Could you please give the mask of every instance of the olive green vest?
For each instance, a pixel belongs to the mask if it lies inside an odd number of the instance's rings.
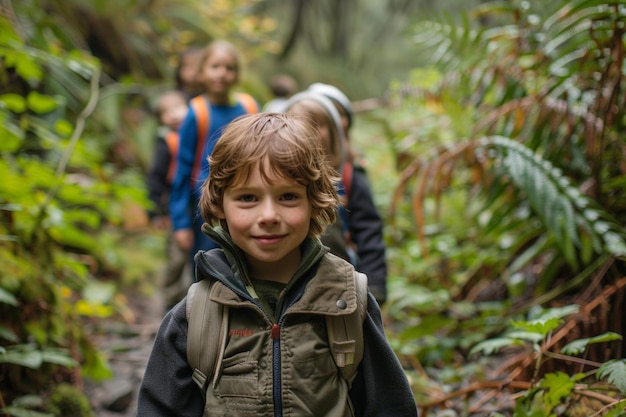
[[[194,379],[205,395],[205,416],[273,416],[275,402],[281,407],[283,416],[329,416],[346,417],[355,415],[348,394],[363,353],[362,325],[367,309],[367,280],[365,275],[356,272],[350,264],[332,255],[322,257],[315,276],[301,298],[288,308],[278,325],[251,301],[244,300],[219,281],[206,279],[192,285],[187,296],[188,338],[188,360],[194,372]],[[336,284],[329,290],[316,292],[315,279],[327,279],[331,274]]]

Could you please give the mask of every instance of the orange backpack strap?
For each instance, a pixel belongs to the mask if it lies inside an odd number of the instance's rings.
[[[192,179],[195,180],[199,178],[200,171],[202,163],[202,158],[209,127],[209,107],[206,99],[203,95],[199,95],[190,100],[190,105],[192,108],[196,117],[197,125],[197,139],[194,163],[192,170]]]
[[[171,184],[173,181],[176,170],[178,153],[179,147],[179,134],[175,131],[170,131],[165,138],[166,145],[167,145],[170,157],[170,161],[166,178],[168,183]]]
[[[196,150],[194,164],[192,171],[192,178],[196,179],[200,178],[200,172],[202,164],[202,159],[209,130],[210,124],[210,112],[207,99],[203,94],[190,99],[190,104],[196,116],[198,137],[197,138]],[[235,96],[236,99],[244,108],[247,114],[259,113],[259,107],[257,103],[251,95],[244,93],[237,93]]]
[[[259,112],[259,107],[256,101],[251,95],[244,93],[237,93],[236,96],[237,101],[242,104],[247,114],[254,114]]]
[[[346,161],[343,166],[343,170],[342,177],[343,183],[346,199],[346,205],[348,200],[349,201],[352,183],[353,170],[353,166],[350,161]]]

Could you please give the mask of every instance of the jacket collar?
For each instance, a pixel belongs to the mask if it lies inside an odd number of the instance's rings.
[[[289,312],[306,312],[330,315],[350,314],[356,307],[356,295],[353,274],[354,268],[346,261],[328,253],[328,249],[316,238],[307,238],[301,245],[302,255],[301,262],[285,290],[285,294],[293,294],[288,301],[281,297],[281,303],[291,304]],[[248,269],[243,251],[235,245],[227,231],[219,226],[212,228],[205,224],[201,230],[219,244],[222,248],[208,251],[200,251],[195,257],[198,279],[212,278],[222,282],[230,291],[220,291],[218,297],[228,304],[239,304],[243,298],[252,302],[252,297],[247,287],[251,287]]]

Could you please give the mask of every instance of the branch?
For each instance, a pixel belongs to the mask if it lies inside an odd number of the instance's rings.
[[[71,156],[77,143],[83,132],[86,120],[93,112],[98,102],[100,76],[101,72],[99,67],[94,66],[94,73],[90,81],[90,98],[85,107],[78,116],[76,122],[70,141],[62,156],[56,171],[56,176],[59,180],[65,172]],[[39,227],[45,216],[46,209],[59,190],[61,182],[57,181],[55,185],[50,188],[46,197],[45,201],[41,204],[37,218],[32,229],[31,240],[35,232]]]

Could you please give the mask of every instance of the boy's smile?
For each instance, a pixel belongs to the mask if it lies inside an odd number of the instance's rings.
[[[226,189],[223,201],[223,216],[228,226],[228,230],[235,244],[245,252],[251,274],[258,278],[287,283],[300,263],[300,245],[309,233],[311,214],[311,204],[308,198],[306,187],[295,182],[272,175],[267,181],[261,174],[258,166],[252,169],[247,180]],[[265,173],[271,173],[269,162],[265,162]]]

